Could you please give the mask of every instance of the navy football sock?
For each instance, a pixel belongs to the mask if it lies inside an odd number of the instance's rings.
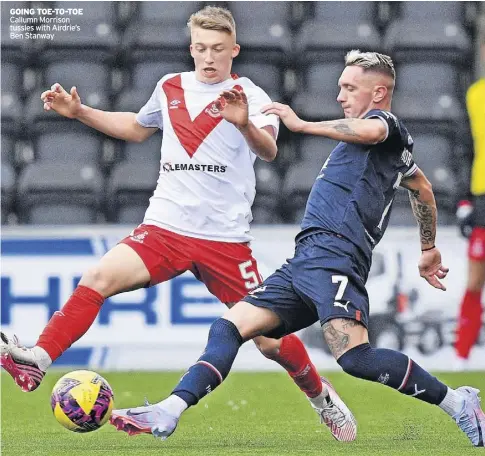
[[[353,348],[341,356],[337,361],[345,372],[356,377],[375,382],[379,382],[397,390],[402,393],[435,405],[441,404],[447,392],[447,386],[431,375],[404,354],[393,350],[378,348],[373,348],[367,343]]]
[[[243,340],[236,326],[231,322],[222,318],[218,318],[212,325],[209,332],[208,342],[204,352],[197,362],[184,375],[172,393],[185,401],[190,406],[197,404],[198,401],[217,387],[228,375]]]

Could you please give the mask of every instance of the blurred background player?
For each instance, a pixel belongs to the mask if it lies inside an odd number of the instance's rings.
[[[457,371],[465,368],[473,345],[477,342],[482,324],[483,305],[482,300],[482,294],[485,283],[485,28],[482,23],[481,53],[481,78],[468,89],[466,97],[466,104],[472,133],[474,154],[471,169],[471,183],[467,190],[471,197],[460,201],[457,212],[457,217],[462,235],[469,239],[468,252],[468,273],[466,290],[461,303],[456,337],[455,348],[457,359],[454,366]]]
[[[413,139],[401,121],[390,112],[395,80],[394,66],[390,57],[374,52],[351,51],[346,56],[344,69],[338,82],[340,90],[337,100],[343,108],[345,119],[320,122],[306,122],[300,119],[289,106],[274,102],[262,110],[267,114],[277,114],[291,131],[328,137],[340,141],[324,164],[312,187],[299,233],[296,238],[295,255],[220,319],[213,323],[206,348],[196,364],[183,376],[169,398],[155,405],[114,411],[110,422],[128,432],[135,426],[143,426],[159,437],[166,438],[175,430],[180,416],[170,404],[179,402],[182,411],[196,403],[220,384],[227,376],[240,347],[245,341],[262,334],[278,337],[320,322],[324,337],[334,357],[345,372],[355,377],[386,385],[404,394],[438,406],[452,417],[474,446],[484,447],[485,415],[481,409],[477,390],[470,387],[451,389],[434,377],[403,353],[391,349],[370,347],[368,335],[369,300],[365,286],[371,265],[372,251],[382,238],[387,228],[395,195],[399,185],[409,190],[412,209],[419,226],[421,256],[418,264],[420,275],[432,286],[441,290],[446,289],[440,280],[446,277],[449,269],[442,265],[440,252],[436,246],[437,208],[431,185],[412,157]],[[334,434],[339,440],[354,440],[355,434],[352,415],[343,415],[335,420],[338,428]]]
[[[139,113],[101,111],[83,105],[74,86],[68,94],[58,83],[41,95],[45,109],[79,121],[107,135],[128,141],[143,142],[160,128],[164,131],[162,147],[162,165],[157,186],[142,224],[105,255],[96,266],[86,272],[70,298],[60,311],[55,312],[32,349],[25,349],[2,333],[1,350],[1,363],[24,391],[32,391],[38,387],[48,367],[91,327],[105,299],[119,293],[164,282],[189,270],[222,302],[229,306],[260,284],[260,275],[249,245],[250,210],[255,194],[254,162],[257,156],[266,161],[272,161],[277,153],[276,138],[279,124],[277,116],[264,116],[259,109],[270,101],[266,93],[247,78],[231,77],[232,60],[239,54],[234,19],[228,10],[215,7],[206,7],[190,17],[188,24],[191,34],[190,51],[195,63],[195,71],[166,75],[158,83],[151,97]],[[280,340],[258,338],[254,341],[262,353],[285,368],[320,415],[328,408],[326,390],[301,341],[293,334]]]

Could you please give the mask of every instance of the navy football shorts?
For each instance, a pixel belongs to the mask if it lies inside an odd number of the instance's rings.
[[[369,303],[365,284],[370,266],[358,252],[358,250],[351,242],[330,233],[318,233],[307,236],[297,243],[294,257],[286,263],[243,299],[245,301],[256,306],[270,309],[280,317],[282,324],[274,330],[263,335],[268,337],[279,338],[309,326],[319,320],[321,325],[335,318],[347,318],[356,320],[368,327]]]

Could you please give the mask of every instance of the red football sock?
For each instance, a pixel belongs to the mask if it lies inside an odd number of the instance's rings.
[[[94,290],[84,286],[79,285],[61,310],[54,313],[38,340],[36,345],[44,349],[49,355],[52,361],[56,359],[76,341],[83,336],[93,323],[99,312],[104,301],[104,297]]]
[[[482,314],[481,295],[481,291],[477,292],[467,290],[462,300],[457,331],[457,336],[455,344],[455,348],[458,355],[463,358],[468,358],[472,347],[476,342],[478,338],[482,322],[481,320]]]
[[[315,367],[311,361],[304,345],[296,335],[291,334],[282,338],[279,354],[271,358],[287,370],[288,373],[300,389],[309,397],[316,397],[321,393],[323,388],[321,379]]]

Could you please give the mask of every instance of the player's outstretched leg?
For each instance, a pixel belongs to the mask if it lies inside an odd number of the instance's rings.
[[[0,364],[13,378],[23,391],[33,391],[39,386],[46,371],[51,364],[56,359],[75,342],[84,335],[94,322],[106,298],[125,290],[134,289],[149,282],[150,276],[148,270],[140,256],[130,246],[120,243],[104,255],[99,264],[88,270],[83,276],[79,284],[61,310],[54,313],[33,348],[20,347],[16,339],[9,340],[6,335],[2,334],[0,345]]]
[[[133,416],[139,411],[144,413],[148,412],[156,414],[156,406],[164,410],[164,417],[157,421],[156,427],[163,432],[160,436],[167,437],[173,432],[182,413],[189,407],[197,404],[199,400],[211,392],[222,383],[229,373],[235,358],[244,340],[235,324],[221,317],[213,323],[209,332],[208,342],[204,352],[197,362],[184,374],[170,397],[150,407],[150,409],[142,408],[118,410],[114,410],[110,422],[120,430],[133,434],[134,428]],[[324,383],[325,388],[329,395],[330,399],[316,403],[315,407],[322,418],[338,440],[349,441],[356,438],[355,421],[350,413],[333,389],[330,384]],[[147,431],[148,425],[141,432],[148,432],[157,435],[152,431]],[[256,312],[269,310],[256,308]],[[249,304],[246,303],[245,311]],[[140,423],[139,428],[143,427]]]
[[[161,423],[157,423],[157,429],[163,428],[163,434],[159,437],[167,437],[174,431],[183,412],[189,407],[197,404],[199,400],[211,392],[222,383],[229,373],[239,349],[244,341],[237,327],[231,322],[223,318],[219,318],[212,325],[210,329],[206,348],[199,360],[184,374],[170,397],[156,404],[149,406],[151,412],[156,415],[156,410],[162,409],[169,422],[166,430]],[[137,412],[139,408],[132,409],[113,410],[110,422],[119,430],[133,434],[133,414]],[[147,433],[148,426],[146,426],[145,431],[137,431]],[[148,433],[157,435],[149,429]],[[146,409],[140,408],[141,413]]]
[[[0,365],[11,375],[18,386],[25,392],[33,391],[39,386],[47,369],[58,357],[87,331],[94,321],[104,301],[104,297],[94,290],[85,286],[79,285],[73,293],[70,298],[60,311],[56,311],[43,331],[36,345],[32,348],[21,347],[16,339],[9,340],[6,335],[2,333],[0,349]]]
[[[460,428],[467,436],[474,446],[484,446],[485,416],[480,407],[478,395],[479,390],[469,387],[462,387],[455,390],[450,388],[431,375],[406,355],[393,350],[381,348],[373,348],[367,343],[361,343],[347,350],[341,350],[344,344],[352,344],[352,331],[349,330],[350,320],[343,319],[343,321],[332,321],[324,324],[324,335],[339,364],[345,372],[355,377],[384,384],[404,394],[438,406],[454,419]],[[362,340],[362,333],[355,340]]]

